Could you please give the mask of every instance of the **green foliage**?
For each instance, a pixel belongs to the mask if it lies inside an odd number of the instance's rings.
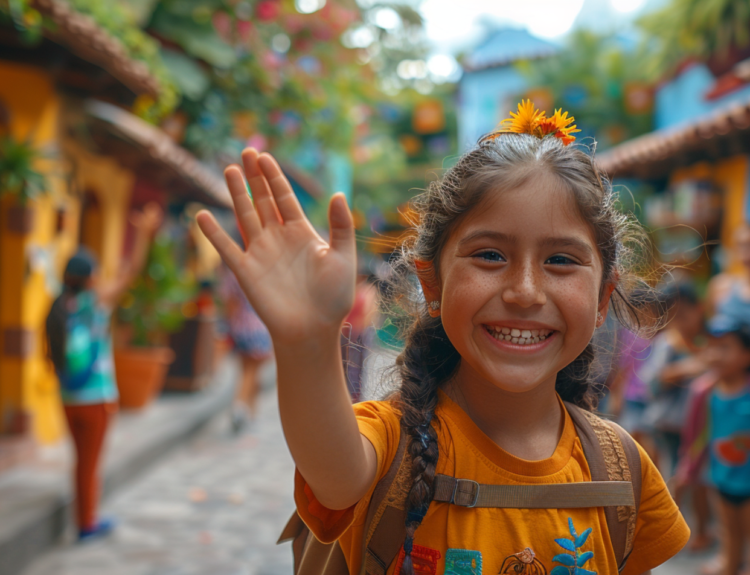
[[[164,117],[174,109],[179,102],[179,93],[166,66],[161,59],[159,52],[159,43],[141,30],[136,23],[134,14],[118,2],[110,0],[67,0],[73,9],[89,16],[108,33],[122,42],[128,54],[132,59],[144,62],[153,76],[157,79],[160,87],[157,99],[142,98],[136,110],[144,119],[155,122]],[[0,12],[6,19],[10,18],[25,40],[32,42],[39,41],[45,28],[53,28],[53,23],[44,20],[31,4],[31,0],[0,0]]]
[[[649,77],[654,80],[658,80],[666,74],[672,73],[676,67],[688,58],[696,58],[703,61],[713,56],[724,57],[734,48],[744,48],[750,45],[750,2],[746,0],[670,0],[665,6],[642,17],[638,23],[646,37],[643,60]]]
[[[560,107],[575,117],[576,124],[585,131],[577,136],[595,135],[602,148],[648,132],[652,129],[651,109],[647,108],[642,113],[635,113],[628,109],[626,100],[628,86],[643,83],[644,79],[637,60],[620,45],[618,39],[588,31],[577,31],[569,37],[563,50],[554,56],[520,64],[520,69],[528,77],[530,86],[547,88],[551,93],[555,107]]]
[[[213,25],[212,17],[216,11],[222,9],[224,2],[213,0],[162,0],[156,7],[152,15],[149,25],[149,29],[166,39],[179,45],[186,53],[218,68],[228,68],[234,64],[236,60],[234,50],[217,33]],[[172,70],[176,77],[177,72]]]
[[[46,192],[46,179],[43,173],[36,169],[36,162],[44,157],[29,141],[23,142],[17,141],[9,136],[0,139],[0,194],[14,194],[23,202]]]
[[[180,251],[180,242],[160,234],[152,245],[144,271],[135,283],[124,300],[118,314],[119,321],[133,325],[134,331],[133,344],[141,346],[153,343],[162,335],[178,331],[182,326],[184,321],[183,306],[194,299],[198,291],[198,286],[195,280],[185,269],[176,256]]]

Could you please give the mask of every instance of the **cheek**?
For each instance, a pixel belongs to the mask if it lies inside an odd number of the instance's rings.
[[[595,326],[599,303],[599,295],[596,282],[594,281],[593,274],[580,274],[579,277],[571,278],[567,281],[560,281],[550,293],[554,300],[555,304],[565,319],[569,330],[585,330],[592,331]]]
[[[461,270],[452,270],[444,279],[442,290],[442,312],[443,322],[447,331],[459,329],[467,330],[472,328],[471,320],[487,301],[497,294],[499,287],[492,279],[469,268]]]

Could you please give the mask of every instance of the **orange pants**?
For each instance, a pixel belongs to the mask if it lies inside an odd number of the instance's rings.
[[[76,456],[75,476],[77,520],[80,531],[91,529],[96,526],[98,501],[100,496],[99,459],[110,418],[116,409],[115,404],[91,404],[89,405],[65,405],[64,408],[70,432],[75,446]]]

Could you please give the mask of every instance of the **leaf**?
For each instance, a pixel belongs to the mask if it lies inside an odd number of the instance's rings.
[[[553,557],[553,562],[557,562],[570,567],[574,567],[576,564],[575,557],[571,555],[567,554],[559,554]]]
[[[581,567],[589,560],[594,557],[594,553],[590,551],[587,551],[579,556],[577,562],[577,567]]]
[[[575,572],[574,570],[575,575],[598,575],[597,572],[592,571],[580,568],[575,568]]]
[[[578,536],[577,532],[574,526],[573,520],[569,516],[568,520],[569,530],[572,537],[577,538]]]
[[[575,543],[575,547],[578,548],[582,547],[586,542],[588,538],[592,531],[592,529],[588,528],[579,536],[576,538]]]
[[[564,549],[575,553],[575,546],[573,541],[565,538],[559,538],[554,541]]]
[[[570,569],[566,567],[561,566],[557,566],[552,569],[550,575],[570,575],[571,573]]]

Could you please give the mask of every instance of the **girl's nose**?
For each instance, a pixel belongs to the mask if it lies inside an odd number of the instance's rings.
[[[502,291],[502,298],[505,303],[510,304],[515,304],[523,308],[528,308],[537,305],[544,305],[546,302],[546,295],[543,289],[542,280],[531,266],[519,266],[515,273],[508,274],[504,279],[504,285]]]

